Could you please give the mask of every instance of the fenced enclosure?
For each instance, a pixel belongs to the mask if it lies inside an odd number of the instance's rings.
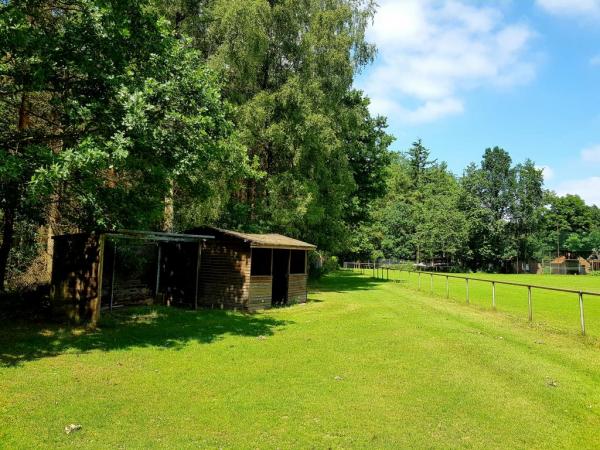
[[[400,283],[409,288],[428,293],[432,295],[460,301],[486,309],[497,310],[521,317],[526,317],[529,322],[541,324],[557,330],[570,332],[578,329],[582,335],[592,335],[600,337],[600,289],[596,290],[593,281],[596,277],[561,277],[533,275],[515,275],[519,282],[506,279],[508,277],[495,275],[475,276],[415,270],[415,265],[387,265],[371,262],[343,264],[346,269],[366,275],[376,279]],[[574,283],[587,284],[587,288],[575,289],[571,287]],[[547,282],[555,285],[543,285]]]

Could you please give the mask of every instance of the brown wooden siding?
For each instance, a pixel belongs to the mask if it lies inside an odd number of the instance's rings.
[[[249,297],[250,281],[250,247],[237,242],[220,241],[207,242],[203,248],[200,273],[200,288],[199,304],[203,306],[231,309],[246,309]]]
[[[289,274],[288,297],[288,303],[305,303],[307,300],[307,274]]]
[[[94,313],[95,303],[98,297],[98,276],[100,249],[98,235],[83,235],[55,236],[51,288],[51,296],[54,313],[59,316],[66,317],[70,320],[76,322],[91,320]]]
[[[254,310],[263,309],[271,307],[272,297],[272,276],[251,276],[250,287],[250,296],[248,304],[248,310]]]

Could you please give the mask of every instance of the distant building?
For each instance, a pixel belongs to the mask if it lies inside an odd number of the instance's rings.
[[[591,269],[591,264],[585,259],[581,257],[577,258],[570,259],[565,256],[562,256],[555,259],[551,262],[551,274],[558,274],[567,275],[571,274],[578,275],[584,275],[590,273]]]

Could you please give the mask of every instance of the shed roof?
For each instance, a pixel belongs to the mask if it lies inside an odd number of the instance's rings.
[[[263,234],[245,233],[212,227],[202,227],[201,230],[213,230],[217,232],[249,242],[252,248],[278,248],[289,249],[312,250],[316,249],[315,245],[311,244],[295,239],[279,234],[272,233],[268,234]]]

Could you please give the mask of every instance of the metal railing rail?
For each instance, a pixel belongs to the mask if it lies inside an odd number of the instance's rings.
[[[360,263],[344,264],[345,268],[353,270],[359,269],[364,274],[366,270],[372,271],[373,278],[386,280],[390,280],[389,273],[394,271],[399,272],[414,273],[418,274],[418,290],[422,290],[422,275],[429,275],[430,279],[430,293],[434,294],[434,277],[441,277],[446,279],[446,297],[450,298],[450,292],[449,279],[460,279],[465,280],[466,296],[466,303],[470,304],[470,281],[482,282],[491,284],[492,292],[492,307],[496,310],[496,285],[504,285],[527,288],[528,312],[528,318],[531,323],[533,320],[533,290],[537,289],[545,291],[557,292],[577,295],[579,301],[580,323],[582,336],[586,334],[586,327],[584,305],[584,296],[600,297],[600,292],[588,291],[537,285],[535,284],[493,280],[484,278],[425,271],[414,271],[391,267],[380,266],[376,263],[371,262],[369,263]]]

